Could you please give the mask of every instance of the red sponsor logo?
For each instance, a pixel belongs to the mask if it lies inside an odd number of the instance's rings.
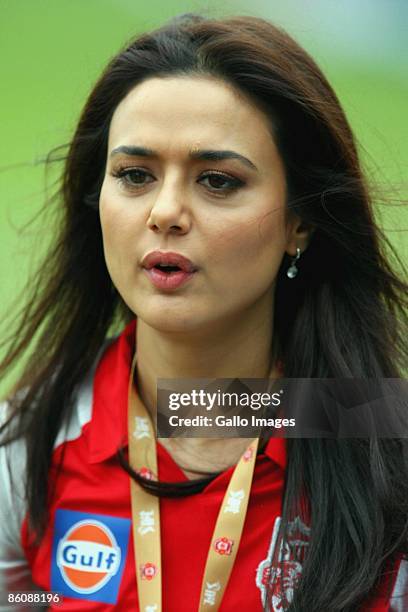
[[[278,517],[275,522],[271,541],[267,557],[259,564],[256,574],[256,584],[261,592],[262,602],[264,606],[268,597],[269,609],[273,612],[282,612],[288,608],[292,602],[302,574],[302,565],[309,542],[310,536],[310,527],[304,524],[298,516],[288,524],[286,541],[278,540],[281,517]],[[276,547],[278,547],[276,558],[272,564]]]
[[[153,472],[148,468],[144,466],[138,470],[137,471],[138,474],[148,480],[155,480],[155,476]]]
[[[254,454],[254,450],[253,447],[249,447],[245,452],[243,456],[243,460],[246,462],[250,461],[252,458]]]
[[[153,579],[157,574],[158,572],[158,567],[153,563],[150,562],[143,564],[140,566],[140,570],[141,578],[149,581]]]
[[[295,561],[283,561],[283,568],[279,567],[273,567],[271,573],[267,576],[262,577],[266,580],[270,579],[271,591],[272,591],[271,596],[272,610],[275,612],[279,612],[288,608],[293,600],[294,593],[300,581],[302,571],[302,567],[300,563]]]
[[[234,542],[233,540],[226,537],[223,537],[216,539],[214,543],[214,547],[215,551],[221,555],[230,555],[232,552],[232,547]]]
[[[261,584],[265,586],[267,586],[268,585],[270,581],[271,567],[269,566],[262,568],[261,577]]]

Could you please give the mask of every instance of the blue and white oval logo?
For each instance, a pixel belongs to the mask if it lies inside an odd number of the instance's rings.
[[[126,554],[130,520],[113,517],[103,517],[103,522],[98,515],[89,515],[84,519],[72,521],[68,529],[64,529],[58,542],[54,541],[55,554],[53,566],[53,589],[67,595],[108,602],[108,599],[101,599],[94,596],[100,594],[110,595],[110,585],[115,587],[116,597],[120,579],[123,569],[123,553]],[[126,522],[126,544],[124,550],[108,523],[122,522]],[[79,518],[74,516],[83,513],[59,510],[61,518]],[[65,588],[61,590],[61,582]]]

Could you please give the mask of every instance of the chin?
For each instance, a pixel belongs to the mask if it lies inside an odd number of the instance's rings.
[[[202,316],[193,310],[166,306],[160,306],[156,304],[151,306],[143,305],[142,307],[135,305],[131,309],[136,314],[137,318],[153,329],[165,333],[180,333],[180,334],[204,331],[208,325],[208,318]]]

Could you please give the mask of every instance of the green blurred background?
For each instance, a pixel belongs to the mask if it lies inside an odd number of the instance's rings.
[[[407,53],[408,4],[406,0],[261,0],[225,2],[201,2],[174,0],[152,0],[145,2],[134,0],[0,0],[1,91],[0,206],[1,237],[0,244],[0,316],[2,320],[50,239],[52,230],[41,220],[23,229],[45,200],[45,178],[42,160],[53,147],[68,142],[86,96],[109,58],[129,39],[139,32],[159,25],[169,18],[183,12],[197,12],[210,16],[247,14],[265,17],[286,28],[316,59],[336,91],[352,124],[369,178],[382,193],[377,196],[376,209],[380,223],[404,260],[408,261],[408,212],[402,201],[407,197],[408,131],[406,116],[408,105]]]

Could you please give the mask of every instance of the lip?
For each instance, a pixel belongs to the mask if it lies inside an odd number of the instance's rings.
[[[142,267],[149,270],[158,264],[177,266],[183,271],[189,273],[195,272],[197,268],[188,258],[176,252],[168,252],[156,250],[147,254],[142,261]]]
[[[180,287],[189,281],[199,269],[186,257],[175,252],[154,251],[147,254],[143,259],[141,264],[144,272],[148,277],[154,286],[159,289],[165,291],[172,291]],[[169,273],[161,270],[155,267],[158,264],[177,266],[181,269]]]

